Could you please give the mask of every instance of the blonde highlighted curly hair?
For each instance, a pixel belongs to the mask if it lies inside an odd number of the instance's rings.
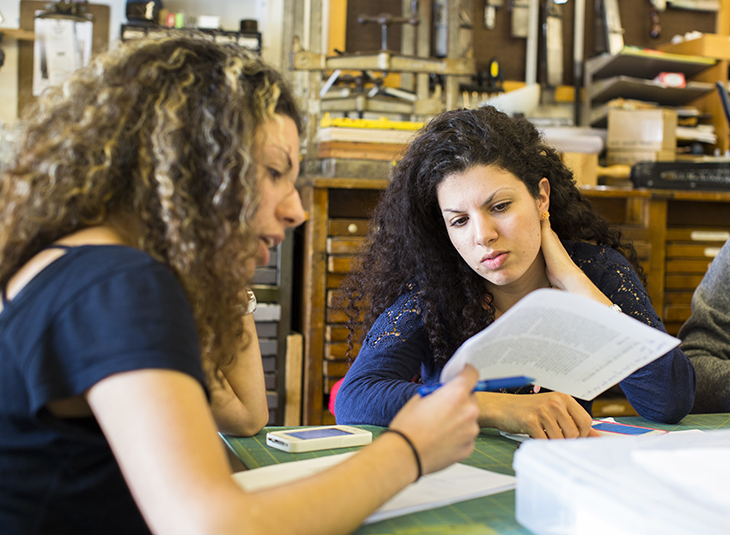
[[[248,223],[258,204],[253,154],[254,134],[261,125],[278,114],[291,117],[301,131],[301,120],[292,91],[276,71],[242,48],[194,38],[167,38],[129,42],[102,56],[61,85],[46,92],[27,117],[15,160],[7,170],[0,186],[0,284],[4,288],[13,274],[42,248],[70,233],[117,218],[134,225],[139,236],[138,247],[173,270],[185,289],[195,313],[203,358],[210,378],[217,366],[230,361],[241,347],[241,312],[249,302],[245,287],[250,278],[250,262],[258,242]]]

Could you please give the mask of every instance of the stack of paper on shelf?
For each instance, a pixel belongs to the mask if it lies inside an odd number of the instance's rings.
[[[415,133],[423,124],[409,121],[393,121],[383,118],[376,120],[337,118],[330,118],[327,114],[321,121],[321,127],[318,134],[319,147],[318,152],[318,158],[323,159],[339,158],[384,161],[396,160],[414,137]]]

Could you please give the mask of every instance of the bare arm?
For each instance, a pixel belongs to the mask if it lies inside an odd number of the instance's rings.
[[[346,462],[326,472],[294,484],[253,494],[244,493],[232,480],[222,445],[216,434],[216,427],[201,387],[194,379],[181,373],[167,370],[139,370],[112,376],[99,382],[89,391],[87,399],[111,446],[134,498],[153,532],[159,534],[178,533],[290,533],[334,534],[351,532],[368,514],[417,477],[413,452],[400,436],[387,434]],[[409,436],[420,453],[425,473],[437,470],[465,457],[472,451],[474,437],[478,434],[476,401],[471,392],[477,378],[476,370],[469,368],[458,377],[432,395],[410,401],[391,424]]]
[[[249,342],[242,352],[237,355],[230,363],[217,371],[218,384],[210,385],[211,395],[211,408],[219,431],[236,436],[251,436],[259,432],[266,424],[269,418],[266,396],[261,353],[252,313],[243,316],[244,334]]]

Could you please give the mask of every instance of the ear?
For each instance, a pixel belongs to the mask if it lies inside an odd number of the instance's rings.
[[[546,178],[542,178],[538,184],[538,194],[536,198],[537,207],[539,214],[545,211],[549,211],[550,203],[550,181]]]

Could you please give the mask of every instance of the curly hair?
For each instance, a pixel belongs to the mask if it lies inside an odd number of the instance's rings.
[[[14,162],[6,172],[0,191],[0,286],[5,287],[13,274],[42,248],[71,233],[121,216],[139,229],[139,248],[170,268],[183,285],[195,314],[204,366],[209,379],[215,376],[215,369],[234,358],[242,343],[242,313],[249,301],[245,288],[251,276],[249,261],[255,253],[258,241],[248,222],[257,209],[256,164],[252,155],[255,131],[278,113],[292,118],[301,132],[301,119],[292,91],[277,72],[243,48],[196,38],[163,38],[129,42],[106,54],[42,96],[25,123]]]
[[[595,212],[576,186],[571,171],[565,167],[556,151],[545,144],[536,128],[526,119],[514,119],[489,106],[476,109],[448,111],[436,117],[422,128],[394,170],[389,184],[374,212],[367,238],[351,273],[343,283],[344,308],[349,320],[349,355],[352,359],[356,342],[360,342],[378,317],[404,293],[418,289],[421,315],[437,363],[443,365],[463,341],[480,331],[494,319],[494,307],[484,279],[469,267],[452,245],[438,204],[437,187],[448,176],[463,173],[478,165],[493,166],[508,171],[523,181],[533,197],[537,198],[540,180],[544,177],[550,182],[550,223],[559,238],[610,246],[624,254],[638,272],[642,274],[635,250],[630,242],[622,240],[620,230]]]

